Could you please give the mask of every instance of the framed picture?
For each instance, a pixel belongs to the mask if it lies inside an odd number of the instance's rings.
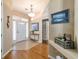
[[[39,23],[32,23],[32,31],[39,31]]]
[[[69,21],[69,9],[64,10],[53,14],[51,14],[51,16],[52,17],[51,24],[53,24],[64,23],[68,23]]]

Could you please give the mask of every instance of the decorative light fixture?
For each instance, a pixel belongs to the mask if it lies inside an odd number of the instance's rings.
[[[27,14],[29,15],[27,16],[34,17],[35,15],[35,13],[33,11],[33,6],[31,4],[31,12]]]
[[[32,12],[27,14],[29,15],[27,16],[33,17],[36,15]]]

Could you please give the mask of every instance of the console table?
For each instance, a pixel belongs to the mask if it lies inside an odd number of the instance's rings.
[[[38,41],[39,39],[39,34],[35,33],[33,34],[31,34],[31,40]]]

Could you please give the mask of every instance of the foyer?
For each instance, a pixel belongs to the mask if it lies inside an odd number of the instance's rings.
[[[1,15],[2,20],[1,25],[2,25],[1,36],[2,36],[1,41],[1,58],[4,59],[78,59],[78,19],[77,0],[2,0],[2,8],[1,6],[2,12],[2,17]]]

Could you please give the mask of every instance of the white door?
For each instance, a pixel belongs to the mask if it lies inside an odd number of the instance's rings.
[[[21,40],[26,40],[26,23],[24,22],[18,21],[16,24],[16,42],[23,41]]]
[[[18,21],[13,21],[13,44],[20,41],[25,40],[29,39],[28,38],[29,33],[27,32],[29,32],[28,29],[28,22]]]

